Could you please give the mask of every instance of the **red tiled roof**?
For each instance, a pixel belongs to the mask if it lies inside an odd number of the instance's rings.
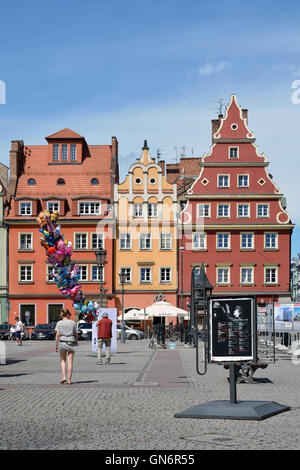
[[[68,128],[66,128],[64,129],[59,131],[53,134],[46,137],[45,136],[46,140],[51,139],[84,139],[84,137],[80,135]]]

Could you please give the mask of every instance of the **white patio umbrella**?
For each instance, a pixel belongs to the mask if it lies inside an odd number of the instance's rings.
[[[156,317],[158,316],[165,317],[169,316],[184,317],[184,319],[188,319],[189,316],[187,311],[184,310],[174,306],[170,303],[165,301],[159,301],[157,302],[156,302],[150,306],[145,308],[147,316],[150,317]]]
[[[131,309],[131,310],[125,313],[124,314],[124,321],[127,321],[138,320],[138,321],[147,319],[147,314],[145,319],[145,317],[144,310]],[[118,315],[118,320],[122,320],[122,315]]]

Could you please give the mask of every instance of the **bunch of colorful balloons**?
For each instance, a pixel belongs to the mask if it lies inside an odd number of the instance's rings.
[[[97,317],[96,311],[98,307],[97,303],[86,299],[81,289],[81,285],[78,283],[79,279],[79,266],[74,263],[71,259],[73,252],[72,243],[64,239],[64,235],[60,234],[60,225],[56,226],[59,216],[59,212],[55,210],[52,214],[48,211],[43,211],[38,214],[37,221],[40,227],[39,231],[44,235],[40,238],[42,246],[46,249],[47,257],[46,263],[52,266],[52,271],[48,276],[54,280],[61,293],[68,298],[72,299],[74,308],[80,311],[79,315],[79,319],[83,319],[88,322],[94,321]]]

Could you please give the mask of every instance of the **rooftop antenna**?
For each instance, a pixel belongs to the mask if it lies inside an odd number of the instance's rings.
[[[178,162],[178,155],[177,148],[175,145],[174,150],[175,148],[176,158],[176,165]]]
[[[157,148],[157,162],[161,161],[160,160],[161,153],[159,148],[158,150]]]
[[[180,155],[183,159],[185,156],[185,146],[182,146],[182,150]]]
[[[224,100],[225,99],[221,98],[215,102],[217,102],[217,107],[211,108],[210,109],[218,113],[218,115],[223,115],[223,112]]]

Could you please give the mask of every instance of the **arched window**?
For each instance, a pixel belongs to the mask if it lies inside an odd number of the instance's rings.
[[[98,185],[99,184],[99,180],[96,178],[92,178],[91,181],[91,185]]]
[[[35,185],[36,183],[35,179],[33,178],[29,178],[27,183],[29,184],[27,185]]]
[[[63,178],[59,178],[57,181],[57,185],[65,185],[65,180]]]

